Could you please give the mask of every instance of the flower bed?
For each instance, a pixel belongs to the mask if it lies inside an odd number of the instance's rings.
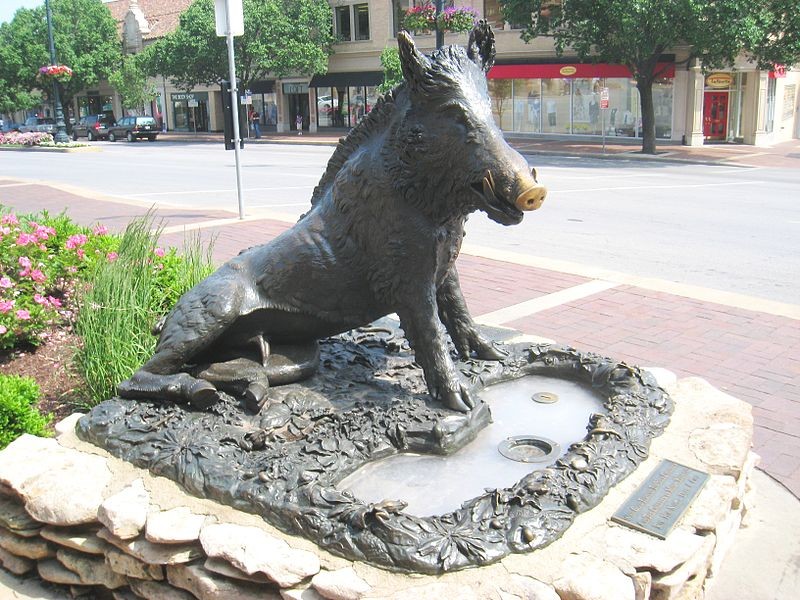
[[[0,133],[0,145],[24,146],[28,147],[51,144],[54,144],[53,136],[49,133],[43,132],[28,132],[24,133],[16,132],[9,132],[7,133]]]

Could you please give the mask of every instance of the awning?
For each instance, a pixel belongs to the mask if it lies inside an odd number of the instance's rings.
[[[631,78],[632,75],[628,68],[622,65],[603,63],[546,63],[544,64],[502,64],[494,65],[487,75],[488,79],[522,79],[545,78],[591,78],[598,77],[621,78]],[[673,78],[675,74],[674,63],[658,62],[656,70],[661,78]]]
[[[380,85],[383,81],[383,71],[364,71],[362,72],[339,72],[313,76],[309,85],[311,87],[340,87],[353,86],[375,86]]]
[[[251,83],[249,89],[254,93],[274,93],[275,89],[275,80],[259,80]]]

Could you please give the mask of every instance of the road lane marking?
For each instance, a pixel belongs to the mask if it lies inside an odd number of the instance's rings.
[[[659,185],[637,186],[620,186],[572,189],[564,190],[552,189],[548,190],[548,194],[569,193],[580,193],[606,191],[633,190],[660,189],[675,189],[698,188],[728,186],[735,186],[753,184],[762,185],[767,182],[754,180],[752,181],[745,181],[725,182],[702,184]]]
[[[600,280],[594,280],[513,305],[475,317],[476,321],[484,325],[497,326],[576,300],[617,287],[619,283]]]

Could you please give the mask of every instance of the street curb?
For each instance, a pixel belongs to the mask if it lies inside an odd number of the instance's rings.
[[[102,150],[99,147],[86,145],[78,147],[61,148],[57,147],[41,146],[4,146],[0,145],[0,151],[42,152],[68,153],[87,152],[98,152]]]

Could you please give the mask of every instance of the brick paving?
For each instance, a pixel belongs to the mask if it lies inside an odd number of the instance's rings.
[[[701,376],[722,390],[751,404],[756,422],[754,448],[762,457],[761,467],[800,498],[800,320],[627,285],[621,285],[508,322],[508,327],[640,365],[665,367],[680,376]],[[471,313],[477,316],[586,283],[588,278],[546,269],[462,254],[458,263],[459,276]],[[89,225],[100,221],[114,230],[122,229],[127,221],[146,212],[147,206],[67,191],[41,183],[17,185],[10,179],[0,179],[0,204],[22,212],[45,210],[55,214],[65,209],[76,222]],[[180,246],[184,238],[183,226],[190,230],[210,221],[231,220],[198,229],[203,239],[215,238],[214,261],[222,262],[245,248],[268,241],[292,225],[272,219],[237,221],[235,214],[225,211],[207,211],[160,208],[155,213],[170,230],[162,236],[162,243]],[[769,160],[773,166],[800,164],[800,143],[796,140],[773,148],[717,149],[709,147],[695,157],[729,163],[733,155],[740,164]],[[523,151],[538,152],[537,144],[527,140]],[[633,152],[632,148],[621,146],[620,151]],[[684,146],[674,152],[686,154]]]

